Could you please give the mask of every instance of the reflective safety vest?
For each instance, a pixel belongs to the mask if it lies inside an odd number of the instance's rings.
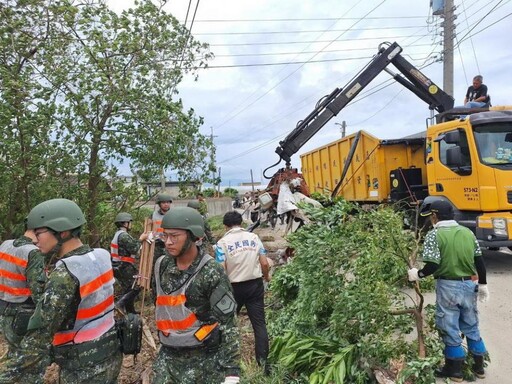
[[[73,329],[58,331],[53,337],[53,346],[60,346],[69,343],[77,344],[97,339],[111,329],[114,325],[114,278],[109,254],[106,250],[96,248],[92,252],[82,255],[74,255],[58,261],[55,267],[64,264],[70,274],[76,278],[79,282],[80,301],[76,315]]]
[[[111,242],[111,255],[112,261],[120,262],[135,263],[135,255],[120,255],[119,252],[119,247],[118,240],[121,233],[125,233],[125,231],[120,229],[115,234]]]
[[[157,293],[155,316],[160,341],[163,345],[175,348],[184,347],[195,347],[201,346],[206,337],[218,326],[218,323],[208,324],[202,324],[197,318],[194,312],[186,307],[186,290],[206,263],[214,259],[208,255],[204,255],[197,268],[182,286],[169,294],[165,294],[162,289],[160,283],[160,266],[162,261],[165,256],[159,258],[155,265],[155,277]]]
[[[154,231],[161,233],[163,232],[163,228],[161,228],[162,220],[164,215],[160,213],[160,210],[156,210],[158,211],[154,211],[152,215],[152,220],[154,225],[153,228]]]
[[[0,245],[0,299],[12,303],[23,303],[30,297],[31,291],[27,282],[25,269],[26,270],[29,252],[39,249],[34,245],[30,244],[23,245],[19,247],[14,246],[14,240],[7,240]]]

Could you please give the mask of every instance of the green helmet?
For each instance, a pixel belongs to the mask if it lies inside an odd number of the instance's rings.
[[[165,229],[178,229],[189,230],[195,237],[205,237],[204,224],[204,219],[198,211],[189,207],[176,207],[171,209],[163,216],[161,227]]]
[[[61,232],[74,229],[80,227],[87,222],[82,211],[75,202],[65,199],[51,199],[39,204],[32,209],[27,217],[27,229],[33,229],[46,227],[57,232]]]
[[[199,201],[193,200],[194,201],[190,201],[187,203],[187,207],[193,208],[194,209],[199,210],[200,206],[200,202]]]
[[[132,215],[126,212],[121,212],[119,213],[118,213],[114,221],[116,223],[126,222],[130,222],[133,221]]]
[[[171,195],[163,193],[164,194],[158,194],[156,198],[156,202],[157,204],[159,203],[168,201],[172,203],[172,199]]]

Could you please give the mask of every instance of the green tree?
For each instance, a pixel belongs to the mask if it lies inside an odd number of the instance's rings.
[[[0,135],[1,139],[0,152],[0,192],[3,198],[0,204],[0,229],[4,237],[12,237],[14,230],[20,231],[23,219],[32,205],[50,195],[55,196],[57,190],[61,191],[67,184],[59,182],[63,171],[62,164],[68,156],[51,140],[52,134],[51,127],[54,120],[54,89],[50,83],[41,80],[48,44],[63,37],[59,29],[59,20],[67,10],[59,1],[49,2],[33,0],[17,1],[8,0],[0,3]]]
[[[86,213],[91,244],[98,245],[101,202],[112,202],[112,184],[107,181],[118,172],[113,164],[129,160],[132,171],[144,179],[152,179],[164,169],[176,170],[180,179],[204,180],[210,173],[210,169],[203,170],[203,161],[211,151],[213,144],[209,138],[198,132],[203,120],[191,110],[185,111],[178,97],[178,85],[186,73],[196,74],[197,69],[204,67],[211,56],[206,46],[193,39],[189,31],[172,16],[162,10],[163,2],[154,5],[150,0],[136,1],[134,7],[117,14],[109,9],[103,0],[79,3],[40,1],[9,2],[1,8],[3,13],[8,13],[13,21],[4,27],[5,31],[14,31],[15,35],[24,36],[39,24],[41,31],[32,33],[40,38],[42,48],[32,53],[31,47],[37,45],[30,41],[18,49],[16,63],[25,62],[27,57],[40,55],[37,66],[20,78],[13,75],[6,92],[16,93],[16,89],[26,89],[29,84],[44,94],[44,119],[36,124],[33,120],[26,123],[32,133],[41,126],[46,127],[38,136],[30,134],[24,137],[41,137],[41,142],[50,144],[41,147],[42,154],[29,154],[38,163],[33,174],[12,187],[14,195],[46,181],[36,177],[37,173],[48,175],[44,167],[50,158],[56,160],[51,166],[61,170],[60,178],[61,183],[53,193],[76,200]],[[18,110],[16,94],[9,99],[2,94],[7,109]],[[11,51],[10,39],[6,32],[2,41],[2,53]],[[45,20],[52,20],[56,33],[45,32]],[[32,113],[35,95],[26,101],[26,110]],[[30,142],[18,142],[17,147],[34,146],[34,139]],[[15,221],[12,214],[5,220],[6,224]],[[34,202],[25,201],[24,211]],[[5,118],[8,123],[14,121],[12,115]],[[13,155],[18,163],[27,162]],[[15,154],[17,149],[13,148],[10,153]]]

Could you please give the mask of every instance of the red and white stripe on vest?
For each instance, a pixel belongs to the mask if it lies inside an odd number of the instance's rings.
[[[152,215],[152,220],[154,225],[153,227],[153,231],[155,231],[161,233],[163,232],[163,228],[161,228],[161,226],[164,215],[160,213],[160,210],[156,210],[158,211],[154,211]]]
[[[28,256],[31,251],[39,249],[35,245],[31,244],[23,245],[19,247],[14,246],[14,240],[7,240],[0,245],[0,299],[12,303],[23,303],[30,297],[31,292],[26,279],[26,269],[28,262]]]
[[[135,263],[135,255],[119,255],[119,237],[121,233],[125,233],[125,231],[121,229],[115,233],[115,234],[111,242],[111,257],[113,261],[122,262],[127,262],[132,264]]]
[[[60,331],[55,334],[53,340],[53,345],[58,346],[70,343],[76,344],[94,340],[98,338],[114,327],[114,278],[109,254],[106,250],[97,248],[87,254],[71,256],[57,261],[56,268],[63,263],[67,269],[79,282],[80,301],[73,329]]]
[[[207,324],[202,324],[197,318],[194,312],[186,307],[186,290],[206,263],[214,259],[208,255],[204,255],[195,271],[182,286],[169,294],[165,294],[160,285],[160,266],[162,261],[165,256],[160,257],[155,264],[155,277],[157,293],[155,316],[160,341],[163,345],[176,348],[181,347],[195,347],[201,346],[203,342],[213,329],[217,327],[219,323]]]

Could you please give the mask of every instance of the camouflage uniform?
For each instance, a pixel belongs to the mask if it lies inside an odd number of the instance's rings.
[[[115,326],[96,340],[68,346],[52,347],[52,340],[55,333],[62,329],[72,328],[77,314],[77,310],[80,302],[79,283],[68,271],[65,265],[59,265],[49,275],[42,298],[38,303],[35,312],[30,321],[27,334],[21,344],[20,351],[6,360],[0,368],[0,383],[43,383],[42,375],[54,356],[60,367],[60,384],[93,383],[116,383],[121,368],[122,356]],[[88,246],[84,245],[64,255],[61,259],[75,255],[83,255],[93,250]]]
[[[153,366],[154,374],[153,384],[170,384],[174,383],[185,384],[219,384],[229,375],[239,376],[239,332],[235,322],[235,314],[236,306],[233,302],[232,308],[224,313],[212,307],[211,302],[214,298],[215,292],[222,292],[232,294],[231,285],[221,265],[210,260],[199,272],[186,291],[186,306],[193,312],[200,321],[208,324],[219,322],[220,335],[216,342],[196,348],[173,348],[162,346]],[[199,264],[203,256],[203,252],[201,250],[196,258],[187,270],[181,272],[177,267],[175,259],[169,256],[165,256],[160,265],[160,281],[162,289],[166,292],[171,292],[183,284]],[[153,293],[157,289],[153,287]]]
[[[25,273],[27,284],[31,291],[30,296],[24,303],[8,303],[2,317],[0,317],[1,330],[8,345],[8,352],[7,356],[12,356],[18,350],[24,334],[26,333],[26,326],[18,327],[13,325],[18,314],[18,324],[23,325],[25,321],[21,322],[21,316],[26,319],[26,324],[28,325],[28,320],[35,309],[35,305],[41,297],[46,279],[44,272],[45,257],[33,243],[32,239],[26,236],[22,236],[13,242],[13,247],[20,248],[27,245],[32,247],[26,247],[29,251]]]
[[[113,264],[114,275],[121,288],[121,294],[127,293],[131,288],[133,284],[135,275],[137,275],[137,267],[135,264],[128,262],[113,261],[112,266]],[[140,247],[140,242],[134,238],[127,232],[122,232],[118,238],[118,247],[119,256],[123,256],[138,255]]]

